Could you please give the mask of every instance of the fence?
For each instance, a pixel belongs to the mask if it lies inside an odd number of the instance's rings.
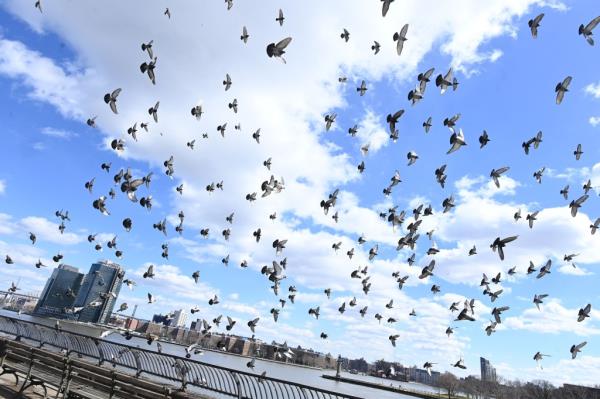
[[[38,343],[40,347],[48,346],[63,350],[68,354],[75,354],[96,360],[100,366],[106,363],[133,371],[136,377],[145,376],[154,377],[178,383],[182,392],[191,387],[218,393],[226,396],[244,399],[361,399],[357,397],[270,377],[215,365],[131,346],[116,343],[72,332],[60,331],[42,324],[0,316],[0,332],[14,336],[19,340],[24,339]]]

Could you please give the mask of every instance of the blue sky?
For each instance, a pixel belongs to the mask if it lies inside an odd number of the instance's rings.
[[[70,7],[60,2],[44,5],[43,15],[26,2],[4,1],[0,10],[0,97],[4,168],[0,169],[0,254],[10,254],[16,264],[0,267],[3,281],[18,280],[23,291],[39,292],[54,265],[50,258],[60,250],[65,262],[86,271],[99,258],[120,262],[137,285],[133,291],[123,289],[118,303],[140,304],[139,317],[198,305],[204,318],[225,314],[240,320],[237,333],[248,336],[245,320],[261,316],[257,336],[353,357],[394,359],[411,365],[437,361],[439,370],[451,369],[449,360],[464,357],[469,370],[459,375],[479,374],[479,355],[489,358],[503,376],[590,384],[599,380],[600,347],[593,343],[600,330],[599,315],[577,324],[577,309],[597,300],[598,235],[590,236],[588,225],[600,215],[597,188],[574,219],[559,191],[570,183],[570,200],[580,196],[586,179],[600,186],[600,146],[594,117],[600,116],[600,78],[597,73],[598,51],[577,34],[577,27],[596,17],[593,1],[491,1],[485,5],[465,0],[455,7],[435,2],[395,2],[382,20],[378,2],[354,2],[340,11],[334,3],[306,7],[269,1],[256,8],[237,3],[229,13],[221,4],[191,6],[173,1],[170,21],[159,5],[141,8],[139,3],[99,8],[83,3]],[[394,249],[411,218],[397,232],[378,218],[378,213],[394,205],[410,213],[419,203],[433,204],[435,215],[424,218],[415,267],[405,264],[412,251]],[[130,168],[135,178],[154,172],[150,189],[141,188],[137,198],[151,194],[155,204],[150,212],[127,199],[115,185],[117,199],[107,201],[111,216],[105,217],[91,207],[92,201],[108,192],[118,168]],[[286,298],[289,284],[299,288],[296,304],[287,303],[275,325],[268,311],[279,304],[260,268],[278,259],[270,244],[275,238],[288,239],[288,267],[280,296]],[[454,66],[460,87],[442,95],[431,81],[423,100],[412,107],[406,98],[419,73],[435,66],[434,77]],[[478,286],[483,272],[490,276],[517,265],[516,277],[502,282],[503,294],[493,305]],[[286,189],[249,205],[244,197],[272,174],[285,177]],[[441,120],[458,113],[468,145],[448,156],[450,132]],[[450,302],[475,297],[477,322],[452,322]],[[153,86],[137,67],[148,58],[138,46],[152,38],[155,43],[157,85]],[[292,35],[285,65],[264,55],[265,44]],[[427,231],[431,230],[439,251],[434,277],[424,281],[416,277],[429,261]],[[511,306],[497,332],[488,338],[483,331],[495,304]],[[339,187],[338,224],[320,210],[319,201]],[[508,245],[504,263],[488,247],[495,237],[519,234],[519,240]],[[368,264],[373,286],[368,296],[363,295],[359,280],[350,279],[350,271]],[[407,110],[398,123],[399,141],[388,140],[385,115],[401,108]],[[552,273],[539,280],[523,274],[530,259],[538,266],[552,258]],[[410,26],[403,54],[398,58],[390,36],[408,21]],[[533,229],[511,218],[516,209],[541,212]],[[574,78],[561,106],[555,104],[554,86],[568,75]],[[520,144],[542,130],[545,141],[526,157]],[[103,94],[122,86],[115,116],[102,101]],[[68,210],[72,218],[64,235],[58,234],[55,210]],[[125,132],[134,122],[149,122],[150,133],[140,132],[137,144]],[[491,168],[511,167],[497,190],[488,178]],[[544,11],[538,39],[532,39],[526,21]],[[403,180],[387,198],[381,192],[397,169]],[[116,234],[124,257],[118,261],[105,243]],[[435,183],[434,169],[447,163],[446,189]],[[127,140],[126,151],[118,155],[107,146],[114,137]],[[411,276],[401,292],[390,273],[397,270]],[[589,343],[575,361],[570,359],[569,347],[584,340]],[[162,163],[174,154],[175,179],[166,177]],[[457,207],[442,216],[441,202],[453,193]],[[536,351],[551,354],[540,371],[531,358]],[[339,114],[333,128],[326,133],[322,116],[332,112]],[[531,302],[534,294],[550,294],[540,313]],[[340,316],[336,309],[355,295],[359,304]],[[156,264],[157,276],[152,282],[140,277],[148,264]],[[98,254],[85,237],[96,232],[104,250]],[[189,115],[190,107],[202,103],[205,113],[199,122]],[[224,179],[225,189],[208,195],[204,186]],[[167,237],[151,227],[166,216],[169,221]],[[160,99],[158,125],[145,111]],[[186,214],[182,236],[174,231],[180,209]],[[480,151],[477,139],[485,128],[492,141]],[[247,26],[251,36],[247,46],[238,41],[242,24]],[[565,253],[578,253],[575,269],[561,261]],[[400,320],[392,325],[374,320],[375,312]],[[282,28],[273,21],[280,6],[288,18]],[[226,72],[232,76],[233,87],[225,93],[221,84]],[[365,255],[377,243],[381,251],[373,263]],[[373,55],[369,49],[373,39],[382,43],[381,54]],[[535,182],[532,173],[546,166],[542,185]],[[368,92],[360,98],[354,89],[365,79]],[[320,305],[322,315],[317,322],[306,312]],[[215,126],[228,121],[225,140],[218,135]],[[170,244],[169,262],[160,257],[163,242]],[[417,164],[407,166],[408,151],[419,153]],[[434,121],[427,135],[420,125],[430,115]],[[120,224],[127,216],[135,226],[128,234]],[[260,226],[264,238],[256,245],[251,233]],[[398,348],[390,346],[388,335],[400,333]],[[87,127],[85,120],[97,114],[98,129]],[[581,142],[584,153],[579,162],[571,154]],[[348,44],[338,37],[344,27],[352,33]],[[240,105],[236,115],[226,105],[235,97]],[[212,308],[206,302],[217,293],[222,303]],[[459,326],[452,338],[444,336],[447,325]],[[358,123],[359,135],[351,139],[346,130]],[[40,240],[32,247],[26,232],[34,231]],[[271,173],[261,165],[268,156],[274,159]],[[39,271],[33,267],[39,257],[50,267]],[[159,297],[155,304],[145,304],[147,291]],[[233,236],[226,242],[219,233],[230,226]],[[259,126],[262,133],[260,145],[250,137]],[[200,269],[201,283],[195,286],[190,275]],[[99,168],[102,162],[113,162],[109,175]],[[343,254],[353,246],[357,254],[351,261]],[[335,292],[329,302],[322,292],[328,286]],[[95,176],[93,195],[83,187]],[[330,246],[339,240],[344,244],[337,255]],[[362,157],[359,147],[370,142],[370,152]],[[362,159],[367,167],[362,176],[355,169]],[[475,244],[480,254],[468,258],[467,251]],[[443,291],[434,297],[429,290],[434,283]],[[355,241],[363,233],[368,241],[363,247]],[[370,306],[364,320],[357,309]],[[227,268],[220,261],[228,253],[231,259]],[[279,218],[273,223],[267,216],[275,210]],[[184,182],[183,197],[173,189]],[[337,83],[340,75],[348,76],[348,84]],[[196,138],[193,152],[184,143]],[[224,219],[235,211],[233,226]],[[248,259],[248,269],[238,267],[242,259]],[[198,233],[209,226],[208,240]],[[322,330],[330,336],[326,341],[318,338]],[[393,298],[394,310],[383,308]],[[414,307],[419,317],[407,317]]]

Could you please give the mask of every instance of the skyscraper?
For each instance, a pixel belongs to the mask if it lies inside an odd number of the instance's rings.
[[[172,312],[172,320],[170,324],[170,326],[177,327],[185,327],[185,325],[187,321],[187,314],[183,309],[179,309]]]
[[[488,360],[482,357],[480,357],[481,380],[483,381],[492,382],[496,382],[496,371],[495,369]]]
[[[54,269],[43,290],[33,313],[38,315],[58,317],[67,317],[66,309],[72,308],[79,291],[81,284],[84,275],[76,268],[62,263],[61,265]]]
[[[78,320],[82,322],[101,323],[107,323],[111,315],[118,295],[120,290],[124,275],[124,270],[117,264],[107,261],[101,261],[93,264],[84,279],[74,304],[75,307],[84,307],[79,315]]]

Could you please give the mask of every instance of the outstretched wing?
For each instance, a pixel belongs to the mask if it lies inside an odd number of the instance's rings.
[[[292,38],[290,37],[286,37],[288,38],[283,39],[276,44],[276,46],[279,50],[283,50],[284,49],[289,45],[292,40]]]
[[[598,16],[588,23],[585,28],[586,31],[592,31],[600,22],[600,16]]]

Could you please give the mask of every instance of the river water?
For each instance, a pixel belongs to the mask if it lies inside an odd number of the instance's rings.
[[[323,374],[335,375],[335,370],[324,370],[256,359],[254,372],[259,373],[266,371],[268,376],[346,394],[362,397],[368,399],[374,398],[381,399],[406,399],[414,397],[392,392],[321,378]],[[219,352],[205,351],[203,355],[194,355],[192,359],[233,369],[248,371],[246,364],[250,358]],[[392,381],[375,377],[350,374],[342,371],[343,377],[387,385],[393,384],[396,388],[399,384],[405,389],[416,391],[437,393],[439,389],[413,382],[406,382]],[[103,338],[106,340],[132,346],[139,346],[145,349],[156,349],[156,345],[148,346],[145,339],[135,337],[128,341],[118,333],[113,333]],[[54,326],[54,320],[6,311],[0,309],[0,315],[31,321],[50,326]],[[93,336],[98,336],[98,327],[79,325],[71,325],[64,323],[62,328],[66,331],[70,331]],[[185,353],[183,346],[161,342],[163,352],[184,357]]]

